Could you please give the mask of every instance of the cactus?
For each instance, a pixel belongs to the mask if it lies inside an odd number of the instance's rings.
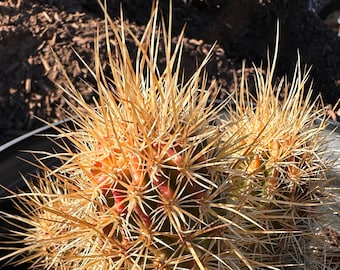
[[[73,125],[58,129],[59,137],[68,142],[63,145],[65,153],[47,155],[57,157],[63,162],[58,168],[50,169],[40,159],[38,166],[42,172],[31,181],[25,180],[30,191],[20,194],[12,194],[22,215],[0,212],[8,222],[25,224],[12,232],[22,246],[0,260],[23,255],[16,263],[31,261],[34,267],[50,269],[167,269],[279,269],[283,265],[300,265],[301,257],[293,254],[296,261],[292,263],[287,257],[292,251],[297,252],[305,240],[314,237],[310,221],[314,220],[313,211],[308,208],[321,204],[322,200],[319,195],[327,181],[323,174],[328,167],[319,151],[323,145],[318,136],[325,123],[314,129],[313,120],[321,111],[313,114],[309,95],[303,104],[301,90],[305,81],[298,71],[283,106],[279,103],[278,94],[274,95],[271,86],[273,69],[269,69],[266,79],[257,72],[258,86],[257,106],[252,108],[251,98],[241,86],[240,95],[235,97],[236,108],[226,106],[228,100],[216,106],[214,102],[217,96],[208,85],[204,67],[211,54],[212,50],[187,82],[183,82],[180,72],[183,38],[183,31],[173,49],[171,41],[171,15],[167,28],[164,19],[158,27],[158,11],[156,2],[143,36],[139,40],[124,22],[118,28],[106,13],[105,24],[107,51],[110,66],[109,77],[99,61],[99,40],[95,42],[96,66],[91,72],[96,80],[97,97],[94,107],[87,104],[68,78],[66,86],[62,86],[71,110],[69,114]],[[128,34],[137,44],[135,67],[125,43]],[[166,63],[163,69],[158,67],[159,47],[164,47]],[[285,121],[293,123],[293,128],[277,125]],[[220,115],[227,107],[227,120]],[[114,42],[110,40],[109,30],[113,32]]]
[[[28,252],[21,262],[32,260],[35,267],[63,269],[238,269],[243,264],[250,264],[239,249],[254,242],[253,236],[247,234],[246,225],[257,226],[257,222],[249,216],[241,215],[238,210],[241,206],[233,204],[228,195],[230,189],[229,178],[242,178],[242,173],[232,169],[239,159],[231,157],[238,150],[233,146],[238,144],[237,137],[222,140],[223,127],[218,115],[223,106],[214,107],[213,102],[217,94],[211,94],[210,88],[206,89],[207,77],[202,72],[209,55],[186,83],[181,82],[180,69],[183,38],[182,32],[172,54],[171,45],[171,20],[168,29],[162,24],[166,63],[163,72],[157,67],[161,33],[158,29],[156,4],[144,34],[140,40],[121,21],[121,28],[117,27],[110,18],[106,17],[107,45],[111,77],[106,77],[99,61],[98,42],[95,51],[97,62],[93,74],[96,78],[98,99],[95,108],[85,103],[77,89],[71,83],[63,88],[72,111],[69,115],[75,125],[75,131],[70,128],[58,129],[61,137],[70,141],[64,147],[66,153],[57,155],[64,163],[54,171],[41,164],[44,173],[37,176],[32,183],[27,181],[30,192],[20,195],[20,206],[24,216],[20,217],[4,214],[7,219],[18,219],[29,227],[18,234],[24,237],[22,241],[25,247],[12,254]],[[130,35],[138,45],[135,69],[125,43],[125,35]],[[114,46],[110,45],[109,26],[115,38]]]
[[[283,78],[279,83],[274,84],[273,79],[278,51],[278,35],[272,65],[264,72],[255,66],[256,96],[251,95],[243,73],[240,85],[233,97],[234,102],[227,108],[228,121],[235,123],[227,131],[229,137],[236,132],[247,134],[239,144],[249,146],[237,154],[248,157],[240,165],[240,169],[247,173],[246,182],[242,183],[236,193],[244,193],[250,209],[258,211],[260,216],[261,224],[269,233],[263,238],[268,240],[268,244],[253,248],[261,254],[265,252],[260,249],[265,248],[267,255],[271,256],[272,264],[282,267],[291,263],[291,267],[299,267],[305,269],[336,269],[326,266],[331,264],[332,256],[325,256],[324,261],[312,260],[311,248],[316,242],[320,244],[320,240],[316,236],[317,228],[324,226],[319,218],[325,210],[319,207],[333,196],[325,190],[332,180],[326,176],[334,161],[330,158],[326,148],[325,137],[322,133],[327,125],[325,109],[320,109],[321,97],[312,100],[312,89],[306,86],[309,70],[302,72],[299,56],[291,84],[287,82],[287,78]],[[257,260],[263,260],[268,262],[269,258],[260,256]]]

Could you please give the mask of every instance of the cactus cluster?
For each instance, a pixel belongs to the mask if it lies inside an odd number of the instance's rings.
[[[275,60],[264,76],[257,70],[257,97],[250,96],[245,83],[241,84],[237,92],[231,99],[216,105],[217,93],[212,92],[213,85],[208,86],[204,66],[210,58],[211,52],[188,81],[184,82],[180,73],[183,38],[183,31],[174,47],[171,41],[171,18],[168,27],[162,19],[160,28],[156,3],[143,35],[139,40],[122,20],[118,27],[106,13],[105,26],[108,58],[110,65],[109,76],[104,72],[99,59],[98,39],[95,43],[96,66],[91,72],[97,81],[95,106],[88,105],[68,79],[68,85],[62,87],[72,111],[69,115],[73,125],[57,128],[61,138],[68,142],[62,146],[66,153],[50,154],[63,162],[61,166],[51,169],[39,162],[42,172],[31,181],[25,180],[30,192],[13,195],[22,214],[0,213],[11,223],[25,223],[12,233],[23,246],[0,260],[16,257],[16,263],[31,261],[34,267],[52,269],[261,269],[304,268],[311,259],[317,269],[328,265],[332,269],[331,258],[310,254],[311,247],[317,243],[315,232],[317,228],[316,216],[318,207],[326,198],[324,187],[329,183],[325,174],[330,165],[327,161],[321,131],[326,126],[325,117],[317,127],[314,122],[316,117],[324,115],[322,110],[315,112],[310,91],[303,91],[307,76],[302,76],[298,65],[292,84],[279,83],[275,88],[272,83]],[[137,46],[134,65],[125,43],[126,34],[132,37]],[[158,67],[159,47],[163,47],[166,61],[163,69]],[[114,36],[114,42],[110,42],[110,30]]]

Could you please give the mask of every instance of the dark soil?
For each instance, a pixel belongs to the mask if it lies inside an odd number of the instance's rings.
[[[185,23],[186,35],[183,63],[187,75],[193,72],[197,63],[204,57],[217,40],[213,55],[207,67],[210,79],[216,79],[221,88],[221,99],[233,91],[235,75],[239,75],[243,59],[250,68],[253,61],[257,65],[267,58],[267,50],[273,52],[277,18],[280,22],[280,42],[278,66],[276,76],[291,75],[294,69],[299,48],[302,63],[312,67],[311,74],[315,96],[320,92],[325,103],[333,107],[333,111],[338,110],[334,106],[340,97],[340,39],[337,35],[337,23],[329,19],[328,14],[337,10],[335,3],[329,11],[322,10],[323,14],[308,10],[308,1],[287,0],[283,1],[237,0],[194,0],[190,1],[174,0],[173,8],[174,34],[174,41]],[[37,127],[43,124],[36,117],[52,122],[64,118],[63,109],[67,109],[60,90],[55,83],[62,83],[65,79],[59,69],[55,59],[55,54],[65,67],[71,79],[90,103],[94,91],[81,80],[94,83],[88,71],[79,60],[73,49],[93,68],[93,40],[98,27],[103,30],[103,15],[95,0],[33,0],[29,1],[17,0],[0,1],[0,144]],[[151,7],[151,1],[139,0],[123,0],[124,17],[138,36],[143,33],[144,26],[148,19]],[[112,17],[119,16],[119,0],[108,0],[108,8]],[[168,1],[160,0],[164,16],[168,15]],[[105,64],[105,49],[103,44],[103,63]],[[132,47],[132,42],[128,40],[128,44]]]

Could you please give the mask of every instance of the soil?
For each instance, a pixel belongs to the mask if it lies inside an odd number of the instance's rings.
[[[244,59],[251,75],[253,71],[251,67],[252,63],[266,65],[267,51],[273,52],[276,30],[276,23],[279,18],[280,30],[280,43],[278,65],[276,76],[292,75],[299,50],[302,64],[312,67],[311,75],[315,97],[320,92],[325,104],[329,104],[334,120],[338,120],[336,103],[340,97],[340,39],[337,34],[337,20],[327,15],[338,11],[336,4],[328,5],[328,11],[317,6],[315,1],[303,1],[287,0],[283,1],[239,0],[173,0],[173,43],[183,26],[186,25],[183,63],[183,67],[187,75],[191,73],[217,40],[213,55],[207,67],[209,79],[216,79],[221,89],[220,99],[224,99],[234,88]],[[92,101],[94,81],[85,66],[81,62],[75,52],[92,68],[94,64],[93,41],[99,27],[102,36],[103,16],[96,0],[33,0],[29,1],[17,0],[0,0],[0,144],[42,125],[41,119],[51,123],[61,119],[65,116],[64,110],[68,108],[62,96],[62,91],[57,85],[66,81],[58,66],[56,58],[62,63],[75,86],[80,90],[88,102]],[[137,35],[141,35],[150,14],[151,1],[139,0],[112,0],[108,2],[108,11],[114,19],[119,16],[120,2],[122,2],[125,20]],[[166,18],[168,12],[168,1],[160,0],[160,4]],[[106,66],[104,42],[101,49],[103,62]],[[127,39],[128,46],[133,48],[133,42]],[[88,86],[84,81],[90,82]]]

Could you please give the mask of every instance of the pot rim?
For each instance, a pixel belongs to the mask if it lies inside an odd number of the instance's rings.
[[[0,198],[1,198],[10,194],[9,190],[16,192],[20,189],[25,188],[24,178],[37,171],[37,167],[33,165],[36,163],[36,153],[54,151],[59,148],[55,142],[49,138],[48,134],[56,133],[55,127],[65,124],[72,119],[64,119],[54,123],[50,123],[15,138],[0,146]],[[55,166],[59,160],[55,158],[46,159],[46,166]]]
[[[71,120],[69,119],[65,119],[56,122],[44,125],[43,126],[28,132],[13,139],[1,145],[0,146],[0,156],[1,154],[1,153],[7,150],[13,146],[18,144],[26,139],[39,134],[45,131],[52,129],[52,128],[68,122]]]

